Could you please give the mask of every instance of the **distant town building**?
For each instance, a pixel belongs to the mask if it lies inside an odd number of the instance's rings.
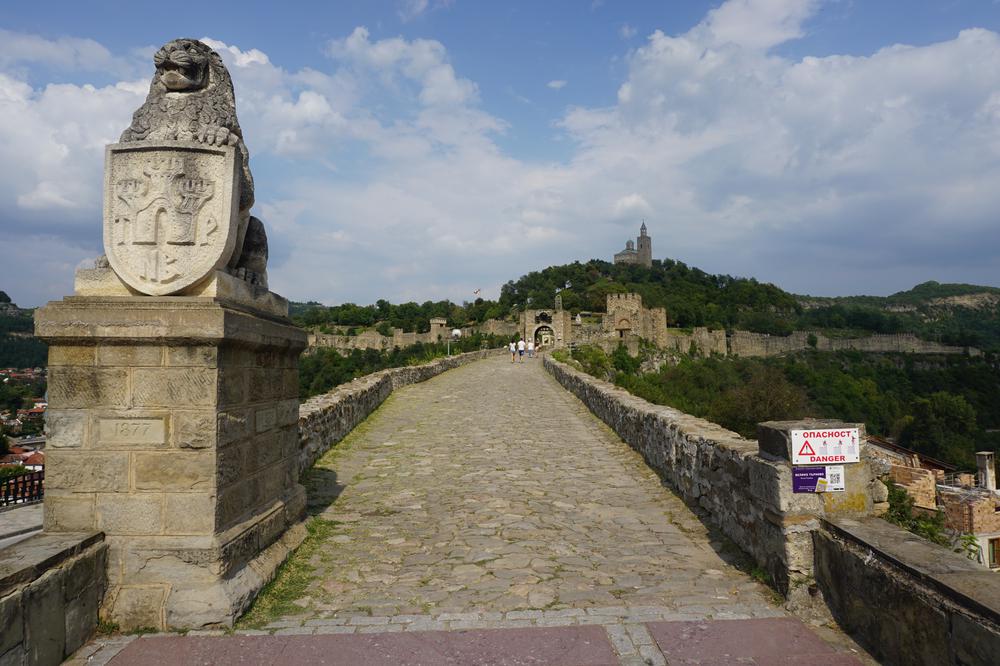
[[[949,474],[935,467],[890,465],[890,477],[892,482],[905,489],[912,499],[916,510],[931,514],[939,511],[943,513],[945,527],[959,534],[969,534],[975,537],[976,558],[979,563],[993,570],[1000,570],[1000,493],[997,489],[994,456],[992,452],[985,451],[976,453],[978,474],[962,473]]]
[[[648,267],[652,267],[652,258],[651,237],[647,235],[647,229],[644,221],[640,228],[640,233],[635,242],[628,240],[625,249],[614,255],[614,264],[638,264]]]

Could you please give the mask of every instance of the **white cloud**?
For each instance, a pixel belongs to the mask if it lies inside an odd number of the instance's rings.
[[[399,0],[397,14],[402,22],[408,22],[422,15],[429,9],[440,9],[450,7],[454,2],[454,0],[436,0],[433,4],[428,0]]]
[[[546,84],[550,89],[559,90],[563,88],[567,85],[567,80],[551,80]]]
[[[426,106],[452,106],[474,103],[479,99],[477,85],[467,79],[457,77],[453,68],[447,61],[445,48],[441,43],[433,40],[418,39],[407,41],[401,38],[392,38],[371,42],[369,31],[363,27],[358,27],[345,39],[331,41],[328,45],[328,54],[332,57],[358,69],[377,74],[383,84],[396,85],[402,82],[414,83],[420,86],[418,99]]]
[[[817,3],[731,1],[710,13],[702,23],[679,37],[656,32],[629,58],[629,73],[619,90],[618,105],[607,109],[572,109],[561,125],[580,143],[575,164],[604,165],[605,182],[587,188],[591,199],[604,187],[633,190],[644,197],[655,214],[649,222],[652,232],[665,223],[671,231],[671,253],[715,270],[757,275],[805,291],[885,291],[908,287],[918,280],[965,274],[964,280],[997,281],[988,273],[989,257],[980,247],[994,244],[1000,231],[993,218],[1000,207],[1000,195],[984,183],[1000,177],[1000,131],[994,119],[1000,75],[1000,36],[985,30],[966,30],[951,40],[923,47],[889,46],[867,57],[834,56],[793,61],[773,55],[767,48],[799,36]],[[820,247],[845,258],[852,269],[831,279],[800,268],[790,259],[803,247]],[[900,252],[927,262],[919,272],[900,260]],[[934,239],[949,238],[947,251],[937,252]]]
[[[818,9],[821,0],[728,0],[719,7],[710,11],[707,17],[699,26],[699,40],[713,46],[731,45],[754,49],[766,49],[802,36],[803,32],[802,24]]]
[[[623,39],[628,40],[634,37],[637,33],[637,29],[629,24],[625,23],[620,26],[619,30],[619,34]]]
[[[976,28],[928,46],[891,45],[867,56],[780,58],[772,47],[803,35],[816,2],[729,0],[684,34],[654,33],[629,55],[615,104],[569,109],[556,128],[574,143],[571,157],[561,164],[527,161],[504,153],[496,140],[508,125],[482,108],[478,85],[457,71],[444,44],[430,39],[374,39],[363,26],[327,44],[328,63],[321,68],[287,71],[260,50],[213,41],[235,78],[240,116],[257,182],[257,210],[268,226],[272,247],[270,275],[273,288],[295,299],[334,302],[467,297],[476,286],[492,297],[507,279],[555,263],[612,255],[645,216],[657,257],[675,257],[705,269],[775,280],[787,288],[823,293],[890,292],[926,279],[995,282],[995,248],[1000,241],[1000,189],[1000,35]],[[100,179],[103,144],[115,139],[145,95],[146,80],[104,86],[30,85],[14,63],[0,68],[0,116],[13,119],[0,125],[0,227],[37,239],[61,238],[57,254],[43,280],[29,262],[0,268],[0,286],[27,305],[67,293],[76,260],[96,254],[100,243]],[[832,275],[802,261],[817,254],[838,258]]]
[[[633,192],[618,199],[615,203],[613,209],[613,213],[614,217],[620,219],[627,218],[631,218],[652,213],[653,209],[642,195]]]
[[[66,37],[50,40],[36,35],[21,33],[0,29],[0,67],[7,68],[16,63],[46,64],[68,70],[102,71],[117,68],[118,62],[104,46],[94,40]]]

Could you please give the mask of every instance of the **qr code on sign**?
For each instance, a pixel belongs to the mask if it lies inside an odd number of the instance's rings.
[[[832,485],[837,485],[841,483],[841,473],[831,473],[828,482]]]

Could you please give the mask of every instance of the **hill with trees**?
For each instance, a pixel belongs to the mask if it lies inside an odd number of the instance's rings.
[[[548,267],[503,284],[498,301],[480,299],[459,304],[448,301],[394,304],[381,300],[374,305],[360,306],[350,303],[329,307],[317,303],[293,304],[293,321],[304,326],[368,327],[381,325],[419,332],[428,331],[431,317],[445,317],[452,327],[475,325],[490,319],[511,319],[525,309],[554,308],[555,295],[561,294],[563,307],[573,313],[604,311],[607,294],[632,292],[640,294],[646,307],[665,307],[669,326],[681,328],[704,326],[715,329],[738,329],[784,336],[795,330],[819,330],[832,337],[854,337],[880,333],[912,333],[927,340],[1000,352],[1000,288],[971,285],[928,282],[887,297],[857,296],[830,298],[796,295],[753,278],[714,275],[672,259],[654,260],[652,267],[611,263],[599,260]]]
[[[675,364],[663,364],[653,371],[642,371],[649,349],[644,349],[638,359],[630,357],[622,346],[611,355],[594,346],[581,346],[569,351],[557,352],[557,357],[571,362],[592,375],[610,381],[651,402],[667,405],[712,421],[752,439],[756,436],[757,422],[812,417],[865,423],[869,434],[885,436],[919,452],[973,470],[976,450],[1000,450],[1000,365],[988,357],[936,356],[909,354],[874,354],[852,351],[830,352],[807,351],[778,358],[696,357],[681,356]]]
[[[25,368],[44,367],[47,362],[47,345],[34,337],[33,311],[18,308],[4,291],[0,291],[0,367]]]

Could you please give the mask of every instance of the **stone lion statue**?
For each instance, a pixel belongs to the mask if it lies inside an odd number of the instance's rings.
[[[254,186],[249,164],[249,155],[237,117],[232,79],[220,56],[209,46],[195,39],[175,39],[163,45],[154,56],[155,71],[146,100],[133,115],[132,123],[120,136],[121,143],[169,140],[192,141],[213,145],[230,145],[236,147],[240,158],[240,219],[236,249],[229,264],[229,272],[254,284],[267,287],[266,266],[268,253],[266,233],[260,220],[249,215],[254,199]]]

